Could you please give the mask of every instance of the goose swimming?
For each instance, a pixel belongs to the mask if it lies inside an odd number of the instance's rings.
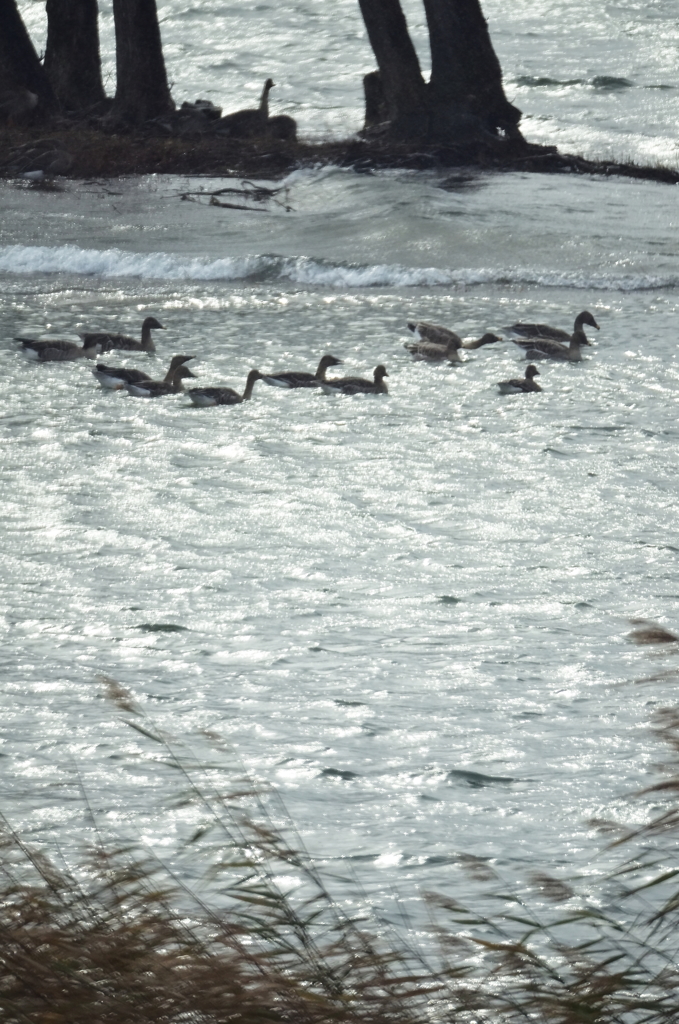
[[[563,361],[581,361],[582,357],[580,351],[582,347],[591,345],[584,332],[583,325],[593,326],[598,331],[599,326],[590,312],[584,310],[576,317],[572,336],[560,329],[541,324],[528,324],[518,323],[506,329],[513,337],[514,343],[525,350],[527,358],[551,358]]]
[[[583,333],[579,335],[574,333],[568,346],[557,341],[534,339],[523,341],[512,339],[515,344],[524,350],[526,359],[543,359],[547,358],[556,360],[573,362],[582,361],[582,354],[581,349],[583,345],[590,345]]]
[[[404,343],[404,348],[412,354],[414,360],[425,360],[431,362],[440,362],[444,360],[451,362],[462,362],[459,355],[459,350],[462,344],[460,339],[456,336],[448,339],[447,343],[441,343],[425,340]]]
[[[202,407],[221,405],[232,405],[239,404],[251,398],[254,386],[257,380],[263,379],[262,375],[258,369],[251,369],[248,375],[245,388],[242,396],[231,387],[222,386],[199,388],[192,388],[187,392],[194,405]]]
[[[535,376],[540,375],[538,370],[535,365],[530,364],[526,369],[524,378],[518,379],[513,379],[501,382],[497,385],[501,394],[509,394],[535,392],[542,392],[541,388],[534,380]]]
[[[348,395],[363,394],[388,394],[388,387],[384,382],[384,378],[388,376],[386,368],[380,364],[374,369],[373,381],[364,378],[352,377],[321,381],[321,387],[326,394],[344,394]]]
[[[100,363],[91,371],[104,388],[115,390],[121,390],[126,388],[127,384],[147,382],[153,380],[150,376],[142,371],[132,368],[110,367]],[[184,364],[195,357],[178,355],[173,357],[163,383],[169,382],[172,378],[175,369],[180,365]]]
[[[462,343],[461,348],[468,350],[474,350],[489,344],[500,342],[503,338],[492,333],[489,332],[484,334],[480,339]]]
[[[181,364],[174,369],[168,379],[157,381],[150,380],[146,381],[130,382],[124,385],[129,394],[134,397],[155,398],[179,393],[184,390],[182,379],[187,378],[195,378],[195,376],[187,366]]]
[[[57,339],[51,340],[41,340],[18,337],[14,340],[22,342],[22,349],[25,355],[34,360],[43,362],[60,361],[70,361],[82,358],[95,358],[99,352],[99,345],[97,341],[84,342],[82,347],[72,342]]]
[[[268,374],[264,374],[260,377],[264,382],[270,385],[288,389],[318,387],[325,379],[327,369],[332,366],[342,365],[342,360],[326,353],[321,359],[315,373],[294,371]]]
[[[104,332],[99,333],[89,332],[78,334],[85,343],[99,343],[101,354],[116,349],[135,351],[143,351],[155,354],[156,349],[152,338],[151,331],[157,329],[165,329],[156,318],[149,316],[143,321],[141,332],[141,340],[138,341],[128,336]]]

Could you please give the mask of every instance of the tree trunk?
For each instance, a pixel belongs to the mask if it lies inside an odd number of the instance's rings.
[[[54,114],[58,107],[57,100],[19,13],[14,0],[0,0],[0,92],[28,90],[39,98],[34,116]]]
[[[58,100],[65,109],[78,111],[87,109],[105,100],[100,64],[97,0],[47,0],[46,7],[48,25],[44,67]]]
[[[392,135],[405,138],[416,138],[427,134],[426,89],[416,52],[409,35],[406,21],[399,0],[359,0],[370,43],[378,63],[381,85]]]
[[[117,85],[115,100],[112,114],[116,118],[130,124],[138,124],[175,110],[167,80],[155,0],[112,0],[115,25]]]
[[[429,29],[432,62],[432,71],[430,83],[431,129],[435,135],[455,134],[465,122],[470,127],[475,119],[479,119],[482,127],[494,133],[499,129],[514,137],[521,137],[517,126],[522,113],[507,100],[503,88],[501,67],[492,45],[487,25],[478,0],[423,0]]]

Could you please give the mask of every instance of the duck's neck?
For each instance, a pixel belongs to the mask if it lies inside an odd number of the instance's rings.
[[[154,343],[152,339],[151,328],[145,324],[142,325],[141,340],[142,347],[147,351],[154,352],[156,351]]]
[[[264,118],[268,119],[269,115],[268,99],[271,86],[267,82],[263,89],[260,101],[259,109]]]
[[[569,347],[569,356],[571,360],[578,361],[582,359],[581,350],[581,346],[587,343],[584,333],[582,331],[576,332],[572,335]]]
[[[246,384],[245,389],[242,396],[242,400],[245,401],[250,399],[253,391],[254,385],[259,378],[256,374],[250,373],[248,376]]]
[[[320,360],[315,376],[316,379],[320,381],[325,381],[327,369],[327,365],[324,359]]]

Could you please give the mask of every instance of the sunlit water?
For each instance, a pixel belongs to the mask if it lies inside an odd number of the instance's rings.
[[[207,182],[165,179],[68,185],[63,193],[36,192],[7,182],[0,188],[0,343],[4,351],[2,438],[3,774],[7,817],[34,837],[75,845],[92,824],[83,794],[102,829],[143,840],[168,859],[206,818],[162,748],[126,723],[162,730],[195,755],[199,780],[227,791],[242,773],[275,785],[313,856],[350,872],[381,906],[395,889],[408,899],[425,887],[460,894],[460,856],[488,857],[510,882],[532,867],[597,874],[601,839],[587,823],[597,816],[639,821],[645,812],[626,797],[654,778],[659,752],[647,729],[654,708],[676,699],[672,678],[634,684],[674,665],[628,643],[629,618],[642,615],[676,627],[678,610],[676,516],[679,263],[675,190],[656,184],[514,175],[447,181],[444,174],[386,173],[369,177],[330,169],[294,172],[286,181],[288,204],[252,214],[180,201],[179,194]],[[494,37],[532,135],[592,151],[673,154],[675,134],[661,89],[676,69],[665,19],[677,14],[674,4],[638,5],[598,48],[578,5],[500,19]],[[337,3],[334,21],[323,4],[277,6],[280,33],[270,34],[271,6],[163,10],[169,65],[178,91],[228,101],[214,82],[218,63],[239,106],[273,70],[283,106],[314,132],[359,126],[360,74],[372,65],[353,3]],[[312,369],[325,350],[342,358],[349,374],[388,366],[389,397],[336,398],[257,385],[252,402],[233,408],[195,410],[184,396],[148,402],[100,390],[86,362],[36,367],[18,353],[14,335],[117,327],[134,332],[147,313],[161,318],[157,358],[106,356],[162,374],[172,353],[194,354],[200,382],[243,386],[248,369]],[[495,382],[524,372],[520,351],[508,341],[470,353],[456,368],[413,364],[402,346],[410,317],[442,321],[469,338],[525,318],[568,327],[585,307],[602,326],[582,365],[543,364],[540,395],[500,397]],[[105,700],[104,674],[131,690],[144,719]],[[320,24],[313,56],[299,38],[312,14]],[[519,84],[529,76],[582,81],[568,86]],[[200,25],[224,26],[210,56]],[[627,77],[636,84],[611,88],[591,83],[598,76]]]

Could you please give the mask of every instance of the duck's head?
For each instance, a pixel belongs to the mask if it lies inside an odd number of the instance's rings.
[[[176,355],[172,357],[170,364],[170,369],[174,369],[180,366],[185,364],[189,361],[195,358],[194,356]]]
[[[152,329],[165,329],[161,323],[154,317],[146,317],[143,323],[141,328],[147,330]]]
[[[480,346],[499,342],[503,340],[503,338],[492,333],[487,332],[479,340],[478,344]]]
[[[599,330],[599,326],[593,316],[589,311],[582,311],[577,317],[575,323],[575,330],[577,331],[582,328],[583,324]]]
[[[537,368],[534,364],[530,364],[526,369],[525,374],[526,379],[531,379],[540,374],[539,370]]]
[[[267,78],[266,82],[265,83],[264,88],[267,92],[271,90],[275,85],[274,81],[270,78]]]
[[[384,365],[380,364],[375,368],[374,373],[374,380],[376,383],[389,375]]]
[[[325,354],[322,358],[320,362],[322,367],[326,368],[343,364],[343,360],[337,358],[330,354]]]
[[[247,381],[247,386],[252,386],[257,381],[263,379],[263,374],[257,369],[251,369],[248,374]]]

